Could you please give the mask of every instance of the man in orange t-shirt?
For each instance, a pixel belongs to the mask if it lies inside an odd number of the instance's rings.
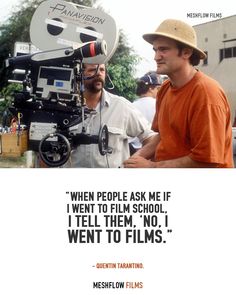
[[[143,167],[151,168],[158,167],[233,167],[232,138],[232,130],[229,105],[223,90],[217,82],[199,71],[195,67],[200,61],[206,57],[205,53],[197,47],[196,40],[196,34],[193,28],[187,24],[178,20],[168,19],[161,23],[154,33],[146,34],[143,36],[145,40],[153,45],[158,74],[168,75],[169,79],[164,82],[158,94],[157,107],[155,116],[153,122],[153,130],[159,132],[159,137],[154,137],[156,138],[124,162],[124,167],[130,168]]]

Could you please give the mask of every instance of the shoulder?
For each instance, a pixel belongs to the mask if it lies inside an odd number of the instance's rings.
[[[147,105],[151,105],[155,104],[156,100],[155,98],[151,97],[144,97],[136,99],[133,103],[133,105],[138,106],[142,106],[142,105],[146,106]]]
[[[193,91],[199,94],[201,94],[202,98],[206,97],[205,98],[208,103],[219,104],[223,101],[225,102],[227,100],[226,95],[223,89],[219,83],[219,82],[212,78],[202,72],[198,72],[196,75],[195,84],[193,87]],[[198,97],[199,99],[199,95],[198,94]]]
[[[200,87],[209,88],[214,87],[212,88],[218,89],[216,88],[222,89],[219,83],[214,79],[207,75],[202,72],[198,71],[195,76],[194,83],[196,83],[196,85]]]
[[[218,81],[207,75],[202,72],[198,71],[195,76],[193,80],[193,82],[191,86],[193,92],[201,93],[203,97],[205,97],[203,96],[213,99],[215,102],[215,98],[219,97],[221,99],[226,97],[226,95],[223,89]]]
[[[105,100],[108,104],[112,106],[113,105],[117,105],[129,108],[131,107],[131,108],[133,107],[131,102],[127,99],[121,96],[116,95],[109,92],[104,89],[103,91]]]
[[[226,94],[220,84],[216,80],[201,72],[198,72],[195,76],[195,81],[191,88],[191,104],[193,108],[197,110],[198,109],[204,108],[206,105],[212,109],[213,108],[219,108],[225,112],[229,112],[229,103]]]

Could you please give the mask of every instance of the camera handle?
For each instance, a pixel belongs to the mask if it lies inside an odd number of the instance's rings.
[[[68,160],[70,156],[71,150],[70,144],[67,138],[63,135],[59,133],[54,133],[46,135],[40,142],[39,147],[39,153],[40,157],[45,164],[50,167],[58,167],[64,165]]]
[[[64,165],[68,160],[70,156],[71,152],[71,146],[69,141],[73,142],[73,146],[76,147],[81,144],[98,144],[98,148],[101,155],[103,156],[107,154],[112,152],[112,150],[108,145],[108,129],[106,125],[103,125],[100,130],[98,135],[91,135],[83,133],[78,134],[74,135],[70,135],[69,140],[62,134],[58,132],[46,135],[40,142],[39,147],[39,153],[40,157],[45,164],[50,167],[58,167]]]

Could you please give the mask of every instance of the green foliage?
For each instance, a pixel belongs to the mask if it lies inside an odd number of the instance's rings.
[[[14,92],[18,90],[21,90],[22,86],[18,84],[10,84],[8,85],[2,89],[0,93],[0,97],[2,101],[0,103],[0,120],[2,119],[2,115],[4,111],[8,108],[11,103]]]
[[[6,105],[9,105],[9,103],[15,91],[23,89],[21,88],[23,87],[19,84],[10,84],[6,87],[4,87],[0,93],[1,98],[4,98]]]
[[[30,22],[33,14],[38,5],[43,1],[41,0],[33,0],[28,1],[24,0],[20,4],[12,14],[8,20],[8,21],[1,25],[0,28],[0,59],[1,65],[5,59],[10,55],[8,54],[13,54],[14,48],[14,44],[16,41],[23,42],[29,42],[30,40],[29,32]]]
[[[135,96],[136,81],[134,77],[135,73],[135,66],[139,61],[138,57],[128,45],[127,39],[121,30],[120,34],[119,43],[117,50],[109,62],[107,69],[110,77],[115,87],[111,92],[124,97],[133,102]]]

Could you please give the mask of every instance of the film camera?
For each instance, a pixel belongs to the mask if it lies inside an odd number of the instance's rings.
[[[95,111],[86,107],[86,102],[83,96],[84,87],[83,83],[86,78],[83,74],[82,63],[89,63],[94,64],[105,63],[112,56],[117,45],[118,35],[114,20],[108,15],[97,9],[82,7],[66,1],[43,1],[36,11],[31,21],[30,34],[34,44],[39,50],[34,53],[8,58],[5,62],[8,72],[13,74],[12,82],[19,82],[16,77],[21,77],[22,91],[15,92],[12,104],[8,109],[18,120],[19,129],[21,124],[25,125],[28,131],[28,137],[29,149],[38,152],[42,160],[47,166],[56,167],[64,165],[70,157],[71,150],[82,144],[98,144],[100,155],[105,155],[111,152],[108,146],[108,130],[106,125],[101,126],[99,134],[95,135],[87,134],[84,122],[90,113]],[[82,123],[82,133],[71,133],[70,128]],[[37,23],[43,19],[42,24]]]

